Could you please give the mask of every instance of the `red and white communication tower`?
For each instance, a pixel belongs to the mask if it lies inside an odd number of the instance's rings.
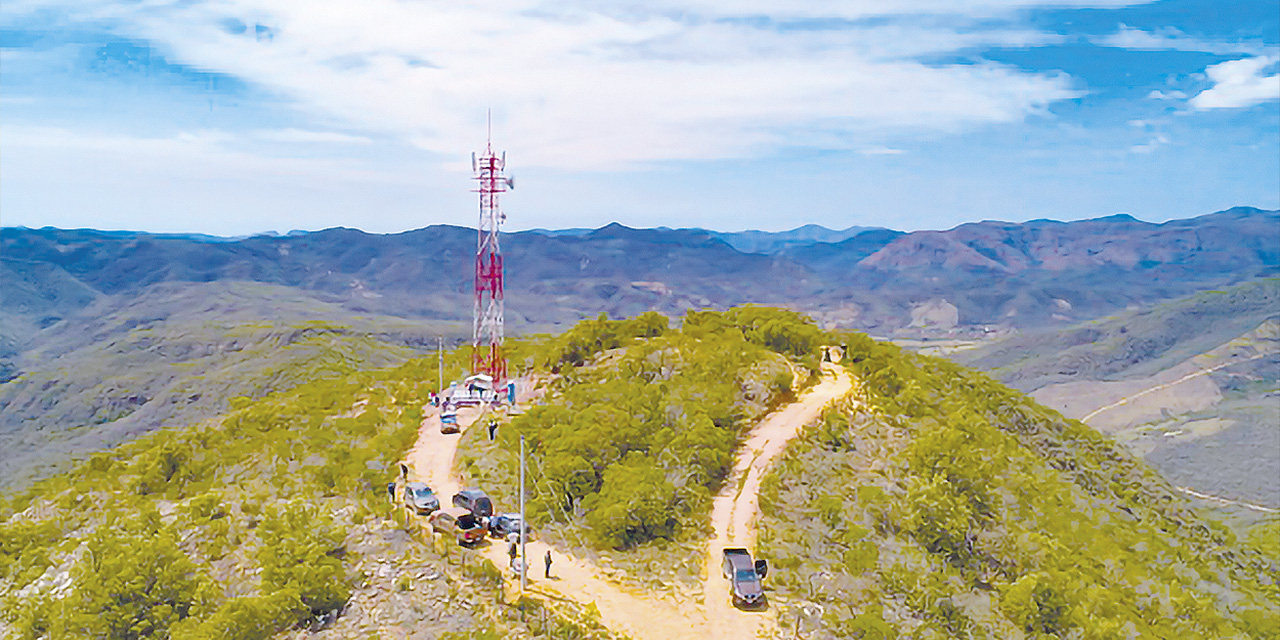
[[[479,181],[480,207],[477,251],[474,276],[475,300],[473,327],[472,369],[473,374],[486,374],[492,377],[495,391],[506,381],[507,367],[502,348],[504,336],[504,278],[503,257],[500,251],[498,226],[506,219],[499,206],[499,195],[514,186],[512,180],[503,174],[505,167],[505,151],[501,156],[495,155],[492,149],[491,140],[487,140],[484,154],[478,159],[473,155],[474,178]]]

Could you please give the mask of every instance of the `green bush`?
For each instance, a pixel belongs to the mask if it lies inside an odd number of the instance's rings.
[[[46,618],[47,627],[21,629],[30,637],[101,637],[128,640],[144,638],[167,638],[173,625],[199,612],[211,598],[212,584],[203,569],[194,564],[179,547],[172,531],[161,526],[155,514],[145,512],[138,516],[124,516],[112,525],[101,526],[86,538],[84,555],[71,571],[73,590],[59,602],[48,602],[58,614]]]
[[[257,553],[259,563],[262,568],[261,585],[264,593],[287,591],[297,594],[301,601],[314,616],[342,607],[350,596],[350,589],[346,581],[346,574],[341,562],[336,556],[343,551],[343,533],[335,526],[327,514],[305,503],[296,501],[269,508],[259,528],[262,544]]]
[[[550,368],[557,368],[563,365],[580,366],[593,356],[601,352],[622,346],[636,338],[650,338],[660,336],[668,331],[669,320],[660,314],[651,311],[627,320],[609,320],[603,312],[596,319],[582,321],[554,340],[543,359],[543,364]]]
[[[1067,617],[1068,601],[1055,585],[1064,583],[1062,579],[1056,580],[1045,572],[1037,572],[1022,576],[1006,588],[1001,601],[1001,606],[1007,615],[1025,631],[1032,634],[1063,635],[1070,627]]]
[[[280,631],[297,624],[307,618],[310,612],[297,593],[291,590],[282,590],[265,596],[237,597],[226,601],[210,616],[201,620],[191,618],[177,624],[172,629],[172,640],[221,640],[227,638],[239,640],[267,640]]]
[[[585,363],[602,349],[618,349],[582,367],[566,369],[546,403],[532,407],[498,432],[499,446],[484,452],[501,460],[512,478],[519,435],[526,434],[538,478],[530,506],[533,521],[539,525],[550,519],[565,521],[582,511],[598,545],[626,548],[659,539],[671,540],[682,532],[681,521],[701,520],[712,495],[728,477],[739,436],[751,417],[763,411],[777,391],[778,376],[791,380],[790,368],[770,347],[806,353],[821,334],[809,319],[788,311],[754,308],[724,312],[691,311],[678,332],[666,329],[665,318],[652,313],[617,322],[603,317],[583,322],[548,344],[543,360],[554,366]],[[643,483],[629,487],[625,477],[609,470],[620,465],[647,478]],[[486,473],[487,463],[468,471]]]
[[[587,514],[587,521],[600,543],[613,548],[626,548],[658,538],[672,538],[679,526],[676,489],[666,478],[664,472],[644,456],[633,452],[622,461],[607,468],[600,492],[590,497],[584,504]]]
[[[884,620],[882,607],[871,607],[865,612],[857,615],[840,625],[842,634],[846,637],[862,640],[896,640],[899,636],[895,627]]]

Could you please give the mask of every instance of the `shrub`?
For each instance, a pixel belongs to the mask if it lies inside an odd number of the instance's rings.
[[[601,491],[586,502],[587,520],[599,542],[612,548],[626,548],[657,538],[672,538],[678,527],[675,487],[667,481],[664,472],[643,456],[633,453],[620,463],[606,469]]]
[[[343,548],[343,536],[327,514],[309,505],[296,501],[268,509],[266,517],[259,528],[262,544],[257,554],[262,570],[262,590],[268,594],[286,590],[297,594],[303,604],[315,615],[340,608],[351,595],[342,562],[336,556]]]
[[[183,554],[171,530],[157,526],[158,521],[144,513],[141,517],[124,518],[114,526],[101,526],[87,538],[84,558],[72,570],[74,589],[62,604],[63,608],[53,622],[53,636],[65,635],[118,638],[125,640],[145,638],[169,638],[169,627],[197,612],[210,596],[211,583],[205,573]]]
[[[1055,582],[1048,573],[1037,572],[1022,576],[1006,588],[1000,605],[1010,619],[1022,627],[1024,631],[1034,634],[1060,635],[1069,628],[1067,617],[1068,604],[1062,593],[1055,587]]]
[[[266,596],[240,597],[227,600],[210,616],[202,620],[190,619],[176,624],[172,631],[172,640],[221,640],[225,638],[233,638],[237,640],[267,640],[280,631],[288,628],[306,619],[310,613],[296,592],[291,590],[281,590]]]

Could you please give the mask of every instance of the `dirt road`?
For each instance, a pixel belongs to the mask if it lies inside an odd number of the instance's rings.
[[[528,543],[527,552],[531,569],[528,574],[531,592],[552,599],[569,599],[584,604],[594,603],[600,613],[601,623],[610,629],[636,639],[705,640],[706,621],[696,603],[683,602],[649,593],[639,593],[599,577],[602,571],[590,563],[551,549],[553,556],[552,579],[544,578],[543,557],[550,547],[537,540]],[[411,479],[424,481],[436,491],[444,504],[460,487],[452,468],[460,434],[440,434],[438,412],[425,417],[420,429],[418,441],[408,458]],[[509,563],[506,544],[501,541],[481,543],[479,550],[508,576],[512,589],[518,588],[518,582],[508,569]],[[458,420],[464,431],[477,421],[481,414],[472,408],[459,411]]]
[[[709,638],[753,638],[772,626],[773,612],[745,612],[737,610],[729,600],[729,585],[720,572],[721,550],[727,546],[742,546],[754,551],[755,533],[752,522],[757,513],[761,479],[772,463],[807,423],[816,418],[828,403],[847,394],[852,388],[852,380],[844,368],[824,362],[824,378],[797,401],[769,415],[752,430],[738,455],[729,482],[723,491],[713,499],[711,521],[715,533],[708,545],[704,569],[704,603],[710,623]]]
[[[767,612],[741,612],[728,603],[728,586],[719,574],[719,556],[722,546],[750,546],[755,538],[750,526],[758,504],[759,481],[771,462],[784,450],[787,443],[832,400],[845,394],[853,387],[848,374],[838,367],[824,364],[826,377],[797,401],[770,415],[752,430],[736,462],[730,485],[713,503],[713,522],[716,533],[708,548],[707,571],[704,582],[704,603],[677,599],[673,596],[637,590],[601,578],[602,571],[591,563],[552,549],[553,563],[550,579],[543,577],[543,558],[549,547],[536,539],[527,545],[530,591],[550,599],[569,599],[585,605],[595,603],[603,626],[638,640],[705,640],[709,638],[750,638],[766,628],[772,616]],[[460,434],[440,434],[438,412],[431,412],[422,422],[417,443],[408,456],[411,479],[425,481],[446,502],[460,487],[452,468]],[[519,583],[509,568],[508,548],[503,541],[481,543],[480,552],[506,573],[514,590]],[[465,431],[478,421],[480,411],[466,408],[458,414],[459,426]]]
[[[1081,418],[1080,420],[1087,423],[1092,419],[1104,412],[1123,406],[1148,395],[1162,391],[1200,377],[1205,376],[1225,368],[1276,355],[1270,352],[1264,352],[1240,359],[1220,364],[1212,367],[1196,370],[1169,382],[1152,386],[1122,398],[1117,401],[1098,408]]]

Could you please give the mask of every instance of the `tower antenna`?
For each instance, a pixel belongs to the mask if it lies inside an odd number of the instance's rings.
[[[500,248],[498,226],[505,218],[499,207],[499,194],[508,190],[508,179],[505,175],[505,153],[500,157],[493,152],[491,141],[491,111],[487,116],[487,134],[486,147],[482,156],[478,158],[475,178],[479,183],[480,209],[474,281],[475,299],[473,326],[472,369],[474,374],[484,373],[492,377],[495,391],[506,382],[507,366],[502,347],[504,336],[504,278],[503,257]]]

